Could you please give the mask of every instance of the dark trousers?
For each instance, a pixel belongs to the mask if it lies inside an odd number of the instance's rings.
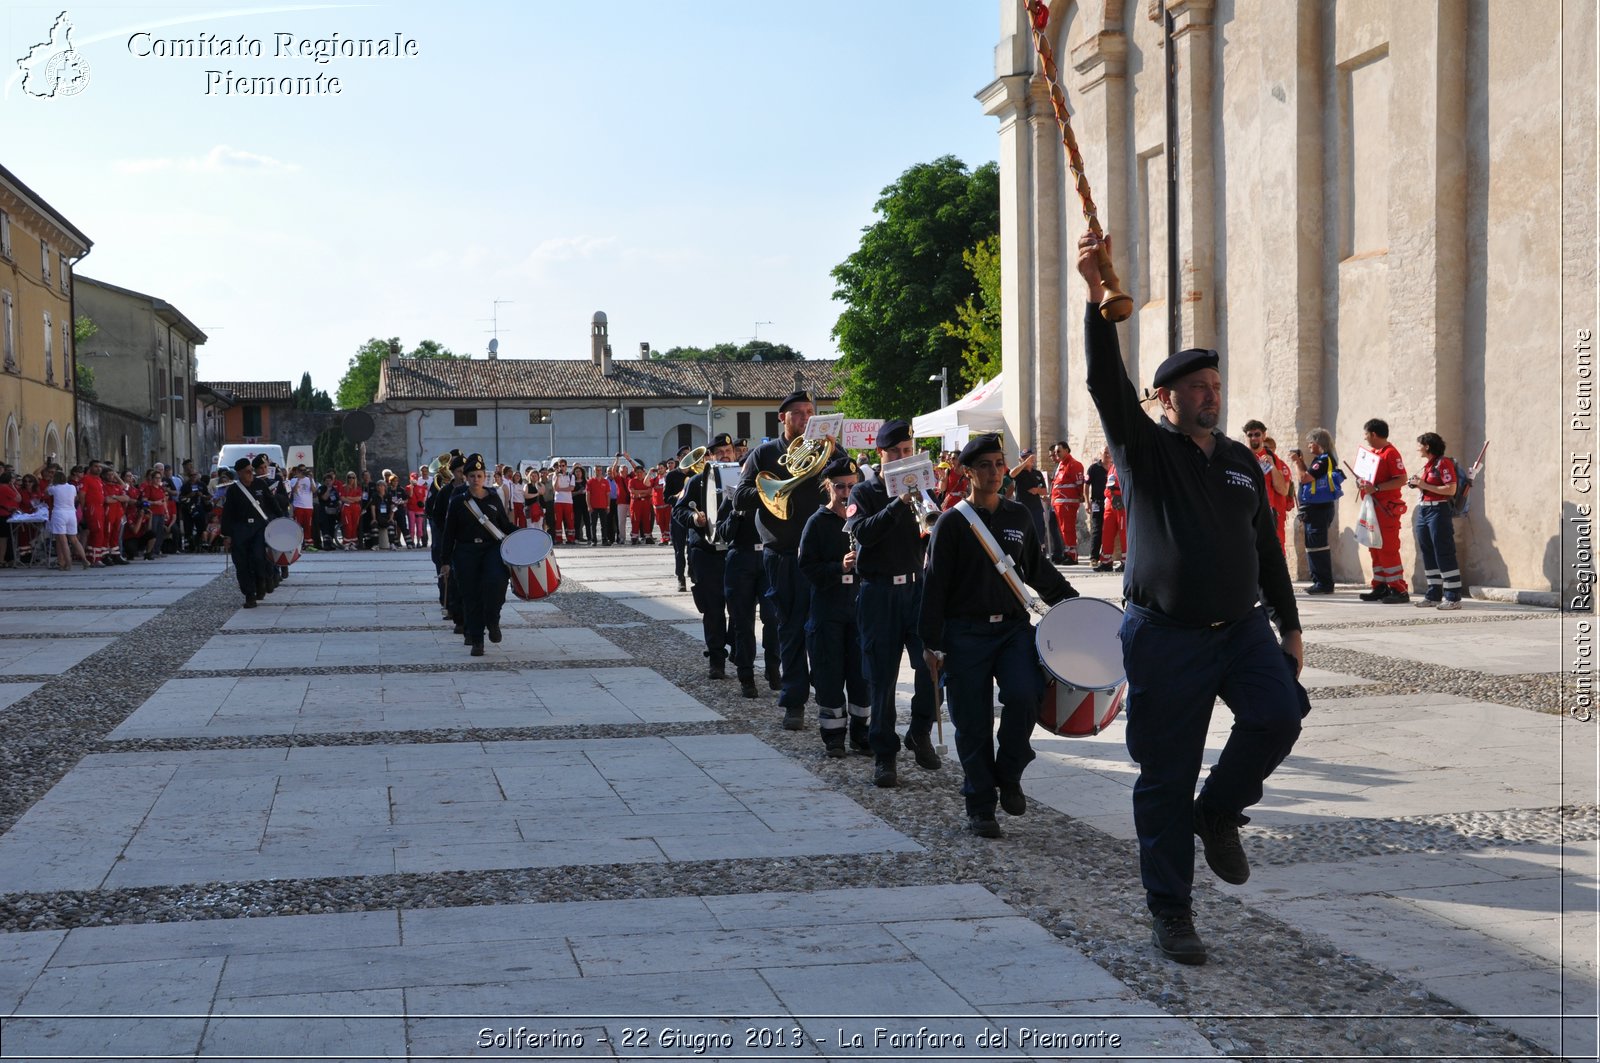
[[[853,596],[842,596],[833,588],[814,587],[806,625],[807,646],[811,680],[815,689],[822,737],[844,739],[848,720],[846,698],[852,710],[864,711],[871,702],[864,674],[855,600]]]
[[[459,594],[459,607],[464,620],[466,638],[475,643],[483,642],[486,626],[499,624],[509,576],[500,557],[498,543],[485,543],[457,542],[451,559],[450,588]]]
[[[897,754],[902,743],[896,729],[896,689],[902,651],[909,655],[915,675],[909,732],[920,735],[929,733],[935,721],[934,690],[924,659],[924,644],[917,633],[922,601],[922,586],[919,575],[915,580],[896,585],[889,580],[864,579],[858,596],[857,619],[861,637],[864,675],[867,682],[871,709],[869,739],[875,756],[891,758]]]
[[[573,506],[575,533],[579,541],[593,540],[589,527],[589,513],[586,494],[575,490]]]
[[[1454,537],[1453,516],[1448,503],[1418,505],[1414,518],[1414,530],[1427,584],[1426,598],[1436,601],[1442,599],[1457,600],[1461,597],[1461,580]]]
[[[1300,506],[1300,517],[1304,530],[1304,539],[1312,586],[1331,589],[1334,585],[1331,558],[1331,551],[1328,538],[1335,507],[1331,502]]]
[[[1037,720],[1043,685],[1032,626],[1024,619],[1013,619],[995,623],[949,618],[945,628],[945,663],[942,671],[957,751],[964,773],[962,788],[968,814],[991,815],[996,807],[999,784],[1018,782],[1035,754],[1028,739]],[[995,726],[994,703],[997,687],[1001,708],[998,732]]]
[[[670,531],[670,536],[674,554],[675,574],[680,584],[684,581],[686,570],[686,530],[674,522],[669,522],[667,526]]]
[[[197,552],[200,548],[201,540],[206,524],[206,514],[196,510],[188,510],[182,516],[186,549]]]
[[[1213,704],[1219,696],[1234,714],[1233,728],[1199,796],[1214,814],[1237,816],[1262,798],[1263,782],[1291,751],[1300,731],[1299,697],[1288,661],[1261,607],[1242,620],[1214,628],[1183,627],[1130,603],[1119,632],[1127,675],[1126,738],[1129,753],[1141,768],[1133,793],[1134,820],[1139,841],[1141,876],[1151,911],[1163,913],[1189,909],[1194,867],[1193,805]]]
[[[1053,506],[1041,506],[1039,511],[1043,526],[1040,542],[1048,552],[1048,557],[1053,561],[1058,561],[1065,557],[1065,545]]]
[[[781,681],[779,705],[785,708],[804,707],[809,697],[810,683],[805,641],[805,627],[810,599],[810,582],[802,572],[795,554],[786,554],[769,548],[763,554],[767,583],[766,595],[773,608],[776,622]]]
[[[240,529],[235,528],[231,537],[230,551],[240,591],[247,596],[254,596],[263,591],[269,575],[264,536],[260,530],[254,528],[247,534],[241,534]]]
[[[1090,540],[1088,557],[1097,563],[1101,554],[1102,539],[1104,527],[1104,513],[1103,504],[1091,508],[1089,519],[1089,526]]]
[[[689,563],[694,573],[693,600],[702,617],[705,654],[714,663],[724,663],[728,657],[727,640],[728,629],[727,602],[724,590],[725,554],[710,550],[697,549],[689,552]]]
[[[733,662],[740,676],[753,675],[756,643],[755,627],[758,611],[762,625],[761,643],[766,670],[773,671],[779,668],[777,622],[768,592],[762,552],[747,547],[731,549],[726,555],[726,566],[721,586],[727,603]]]

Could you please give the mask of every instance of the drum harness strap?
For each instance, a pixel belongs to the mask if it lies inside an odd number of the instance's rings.
[[[954,508],[966,518],[999,574],[1020,601],[1026,611],[1037,614],[1043,610],[1042,601],[1023,581],[1012,560],[1002,549],[969,500],[962,499]]]
[[[466,507],[477,520],[491,535],[498,542],[503,541],[507,536],[491,523],[487,519],[479,507],[476,500],[468,496],[465,500]]]
[[[246,495],[252,506],[265,523],[269,520],[255,497],[243,484],[236,480],[232,486],[237,488]]]

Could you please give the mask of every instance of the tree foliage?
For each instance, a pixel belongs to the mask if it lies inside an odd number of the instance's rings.
[[[381,365],[392,354],[403,350],[399,337],[382,340],[374,337],[370,339],[351,357],[346,371],[338,385],[336,393],[339,408],[356,409],[370,404],[374,401],[380,381]],[[435,341],[424,339],[406,357],[417,359],[458,357],[453,352]]]
[[[764,362],[803,360],[803,354],[786,344],[774,344],[766,341],[752,340],[741,345],[729,342],[720,343],[708,348],[678,346],[653,354],[654,358],[669,360],[754,361],[759,359]]]
[[[970,172],[958,158],[949,155],[911,167],[883,191],[873,209],[879,218],[864,229],[859,248],[831,272],[837,285],[833,296],[847,305],[833,328],[847,374],[840,409],[857,416],[910,417],[930,409],[937,400],[938,390],[927,378],[945,368],[959,372],[963,364],[963,341],[940,326],[955,317],[965,300],[979,296],[978,282],[963,260],[963,252],[999,231],[998,166],[991,161]]]
[[[293,391],[294,407],[299,410],[310,411],[330,411],[334,409],[333,399],[326,391],[313,388],[310,372],[305,372],[298,387]]]
[[[1002,367],[1001,326],[1001,306],[999,236],[995,235],[983,239],[962,253],[963,263],[978,285],[976,296],[968,296],[956,310],[956,320],[942,322],[940,326],[944,333],[959,340],[962,345],[962,381],[965,389],[969,390],[997,375]]]
[[[96,396],[93,370],[81,361],[82,346],[100,331],[98,327],[87,315],[79,314],[74,321],[74,345],[76,390],[81,397],[93,400]]]
[[[342,483],[347,473],[358,469],[359,453],[357,445],[349,441],[344,435],[340,425],[334,425],[319,433],[313,441],[313,454],[315,474],[318,479],[326,472],[333,472]]]

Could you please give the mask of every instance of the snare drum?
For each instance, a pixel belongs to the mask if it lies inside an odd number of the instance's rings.
[[[510,575],[510,587],[517,597],[524,600],[540,600],[552,594],[559,588],[561,580],[560,572],[553,555],[553,539],[543,529],[525,528],[512,532],[500,542],[500,556]]]
[[[279,517],[269,521],[264,530],[264,540],[269,564],[276,566],[288,566],[300,557],[304,534],[300,525],[292,519]]]
[[[1111,602],[1082,596],[1058,603],[1040,621],[1035,630],[1036,649],[1048,679],[1039,714],[1039,725],[1054,734],[1070,737],[1094,736],[1111,723],[1121,710],[1127,690],[1119,632],[1124,612]]]

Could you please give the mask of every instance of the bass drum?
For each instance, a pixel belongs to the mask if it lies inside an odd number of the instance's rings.
[[[269,564],[277,566],[288,566],[300,557],[304,534],[300,525],[292,519],[281,517],[269,521],[264,530],[264,541]]]
[[[559,588],[561,580],[560,572],[553,555],[554,540],[542,529],[524,528],[507,535],[500,543],[500,556],[510,575],[510,586],[514,594],[522,600],[540,600],[552,594]]]
[[[1038,725],[1056,736],[1085,737],[1097,735],[1119,715],[1127,692],[1119,632],[1124,612],[1111,602],[1081,596],[1058,603],[1041,619],[1035,629],[1036,647],[1047,682],[1038,717]]]

